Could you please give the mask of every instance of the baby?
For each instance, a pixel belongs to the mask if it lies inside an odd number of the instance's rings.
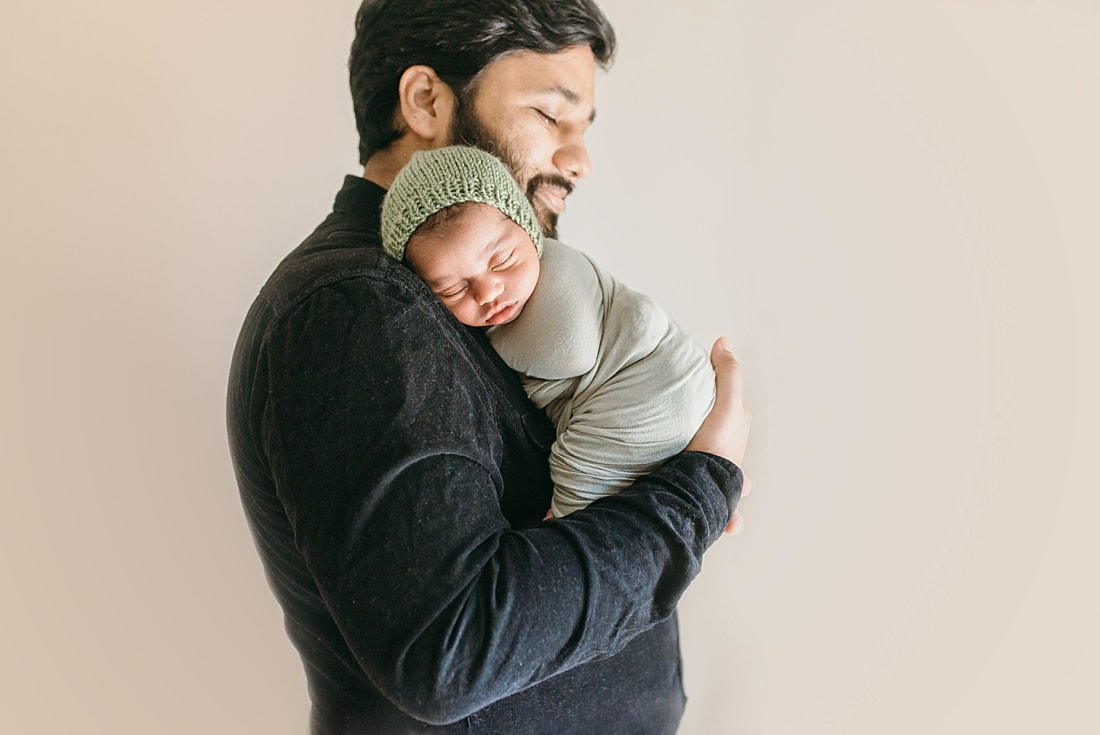
[[[456,146],[416,153],[396,177],[383,202],[381,226],[384,251],[412,268],[462,324],[486,328],[492,345],[508,365],[521,374],[525,390],[537,407],[546,410],[557,430],[549,465],[555,488],[549,516],[562,517],[604,496],[614,494],[686,447],[714,401],[714,374],[707,355],[653,300],[622,285],[582,253],[556,241],[544,239],[533,209],[504,165],[492,155],[474,148]]]

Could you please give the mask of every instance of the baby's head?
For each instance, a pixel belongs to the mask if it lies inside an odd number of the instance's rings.
[[[487,326],[506,323],[517,317],[533,291],[539,276],[542,236],[535,212],[504,165],[491,154],[471,147],[455,146],[416,153],[396,177],[383,202],[381,229],[384,250],[395,259],[403,260],[419,275],[460,322],[472,326]]]

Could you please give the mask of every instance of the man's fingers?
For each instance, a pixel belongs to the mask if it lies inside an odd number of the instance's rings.
[[[716,388],[715,405],[687,448],[701,448],[705,451],[716,451],[709,446],[714,443],[718,453],[738,465],[742,464],[751,415],[743,404],[742,381],[739,364],[733,354],[730,340],[723,336],[714,341],[710,355],[710,360],[715,373]],[[724,530],[727,534],[738,535],[744,531],[744,519],[736,509]],[[751,491],[751,482],[747,476],[743,476],[741,498],[746,497]],[[713,442],[716,437],[721,441]]]
[[[744,529],[744,520],[739,511],[735,510],[730,520],[725,528],[725,533],[733,535],[738,535],[742,533]],[[743,475],[743,480],[741,493],[740,497],[742,500],[750,494],[752,490],[752,485],[751,480],[747,475]]]
[[[688,451],[705,451],[725,458],[739,466],[742,464],[750,430],[751,416],[743,404],[741,376],[739,366],[731,351],[729,339],[722,337],[715,341],[710,356],[715,375],[715,403],[686,447]]]
[[[731,519],[725,528],[725,533],[732,535],[738,535],[742,533],[744,529],[744,519],[738,511],[735,511]]]
[[[733,354],[731,344],[728,338],[723,336],[717,339],[712,347],[710,358],[716,377],[716,403],[720,402],[725,405],[736,405],[742,402],[742,381],[739,364]]]

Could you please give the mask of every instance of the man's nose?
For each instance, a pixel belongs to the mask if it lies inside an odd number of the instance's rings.
[[[579,137],[567,142],[556,150],[553,161],[556,168],[569,178],[573,180],[585,178],[591,174],[591,163],[583,137]]]

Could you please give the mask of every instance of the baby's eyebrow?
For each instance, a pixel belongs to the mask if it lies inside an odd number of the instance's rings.
[[[434,278],[427,274],[418,272],[417,274],[424,283],[434,290],[444,287],[449,283],[455,282],[455,278],[450,275],[446,275]]]
[[[450,279],[446,280],[435,280],[423,279],[432,291],[441,291],[446,290],[456,285],[458,285],[459,281]]]
[[[491,259],[495,254],[504,249],[507,244],[507,238],[503,234],[495,237],[488,239],[482,252],[482,258]],[[507,219],[507,215],[500,212],[501,217]]]

